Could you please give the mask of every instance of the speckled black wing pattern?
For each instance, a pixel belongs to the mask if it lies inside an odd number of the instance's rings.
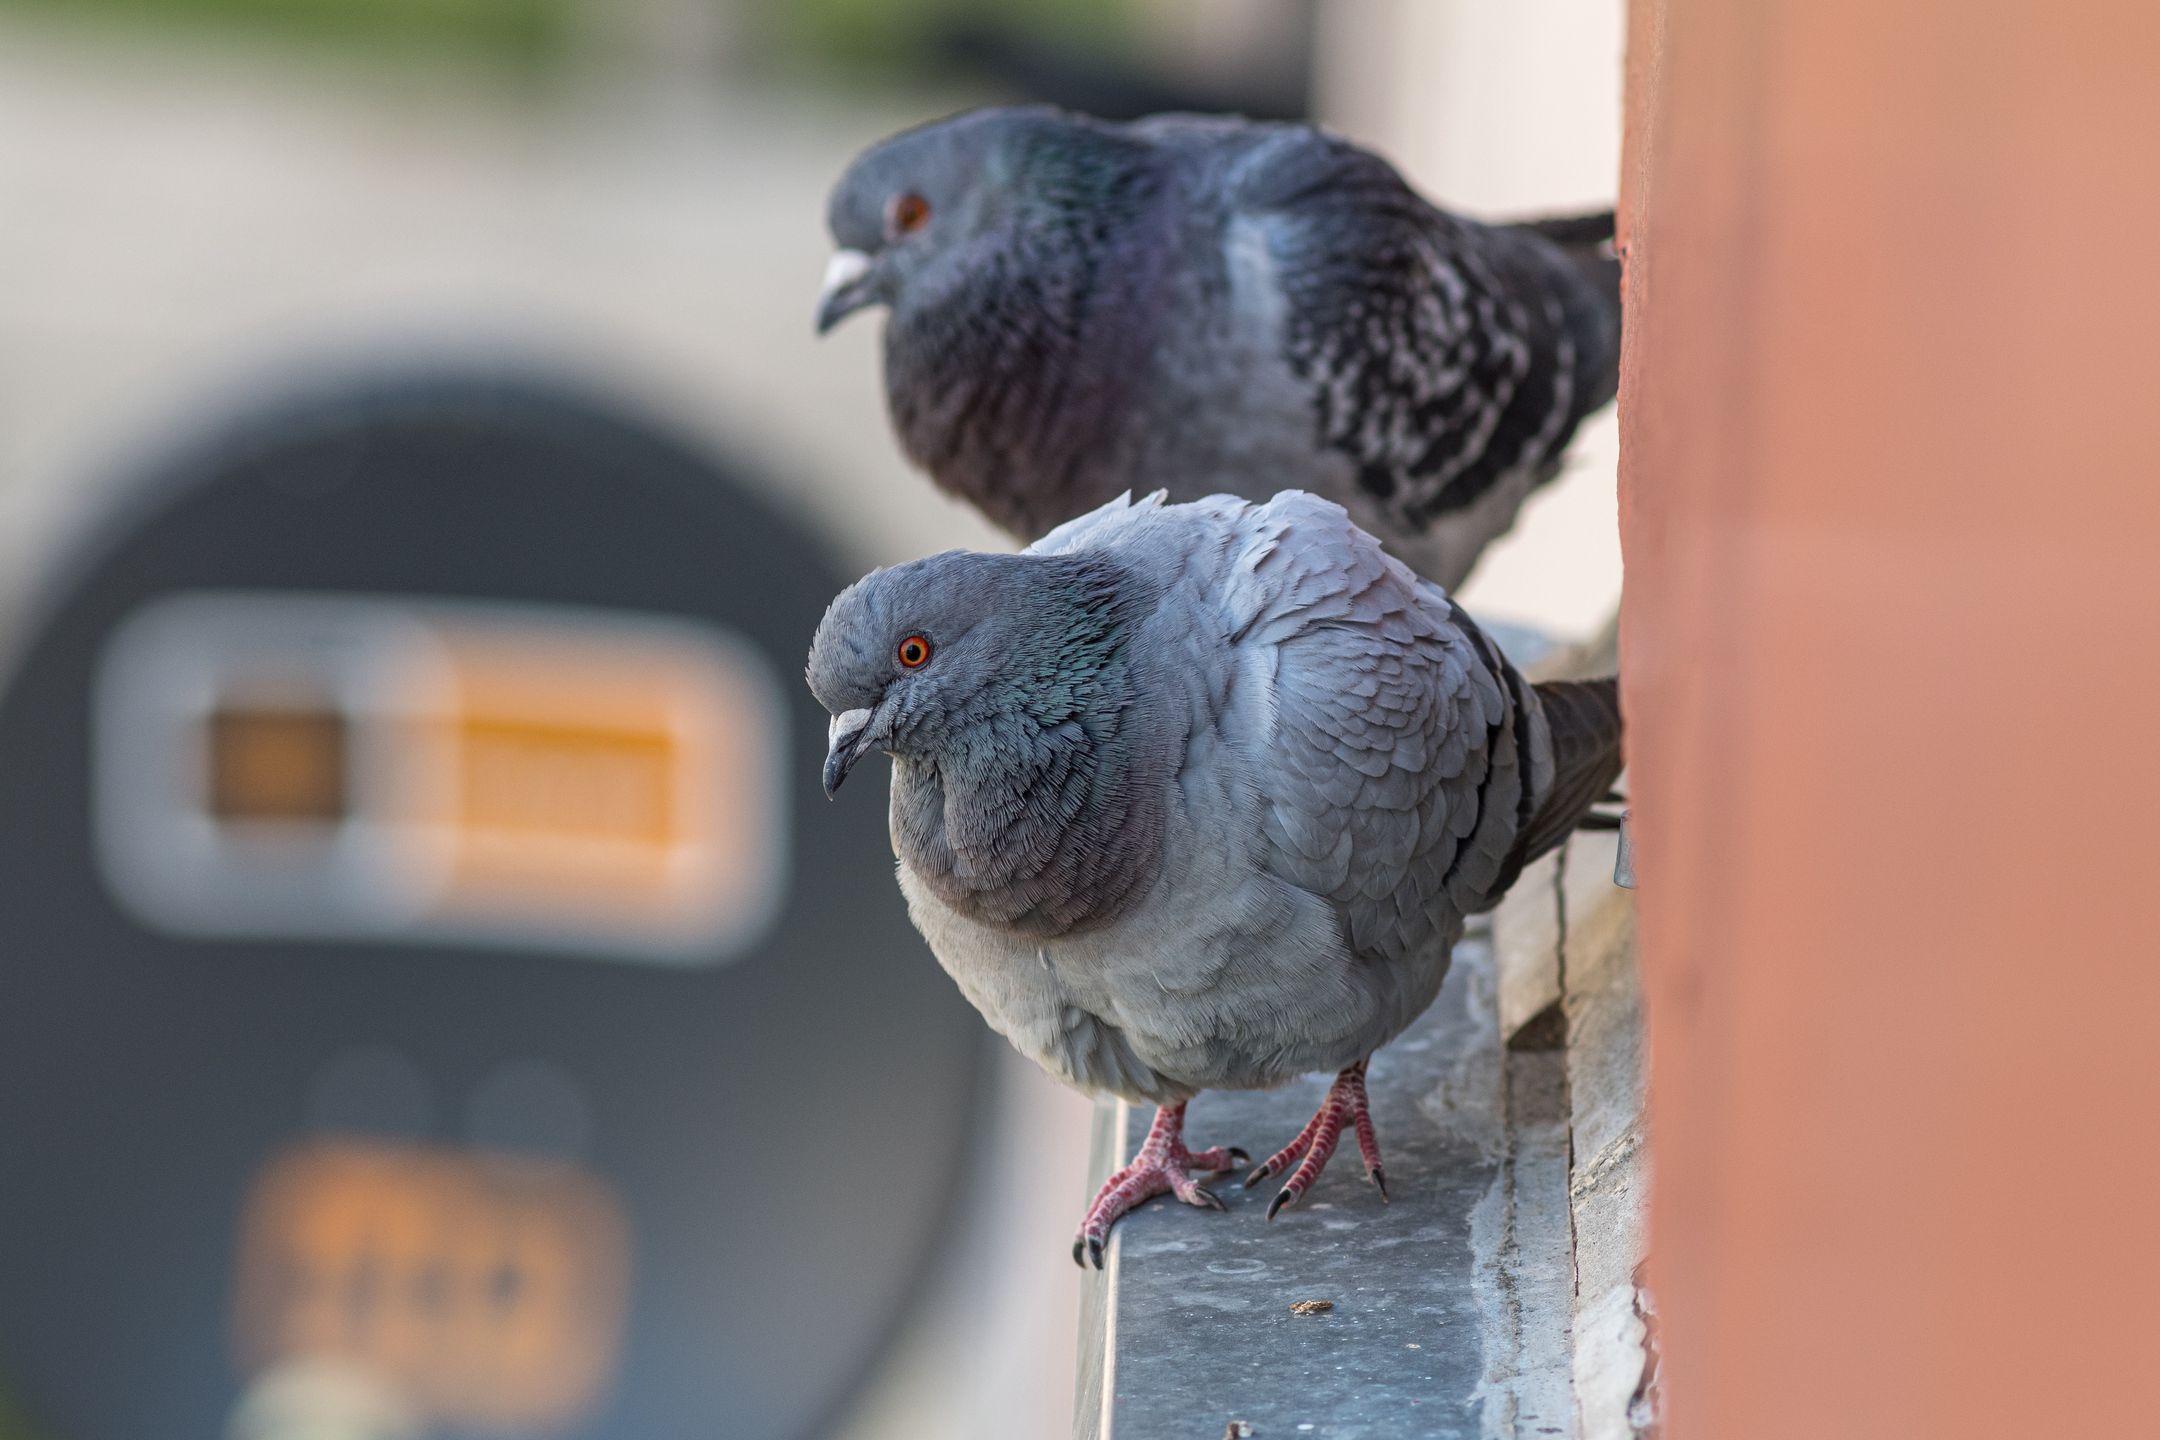
[[[1312,391],[1317,440],[1353,462],[1359,484],[1407,531],[1420,534],[1438,519],[1470,506],[1505,478],[1522,472],[1548,477],[1579,420],[1613,393],[1601,374],[1617,362],[1617,273],[1608,299],[1592,267],[1531,227],[1490,227],[1452,217],[1423,201],[1384,161],[1318,132],[1287,129],[1257,148],[1243,168],[1239,209],[1261,223],[1285,307],[1285,359]]]

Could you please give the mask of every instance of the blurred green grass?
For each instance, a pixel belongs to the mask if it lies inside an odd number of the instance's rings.
[[[572,16],[579,0],[0,0],[1,10],[129,29],[182,29],[224,32],[338,50],[418,55],[438,54],[533,67],[557,59],[569,45]]]
[[[1132,0],[764,0],[754,8],[764,11],[769,25],[790,49],[853,70],[916,69],[933,63],[935,39],[957,29],[994,27],[1081,54],[1114,52],[1126,36],[1133,9]]]
[[[388,57],[439,57],[495,63],[523,70],[559,63],[581,41],[624,24],[625,0],[0,0],[0,13],[30,14],[118,30],[196,32]],[[757,47],[809,66],[854,74],[918,72],[937,68],[940,38],[970,27],[1027,36],[1077,54],[1114,52],[1128,35],[1134,0],[677,0],[685,9],[702,4],[738,15]]]

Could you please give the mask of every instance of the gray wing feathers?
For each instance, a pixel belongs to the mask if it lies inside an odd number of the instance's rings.
[[[1506,857],[1520,785],[1511,698],[1442,593],[1418,580],[1349,522],[1341,508],[1305,494],[1286,494],[1254,513],[1262,522],[1239,558],[1231,594],[1233,631],[1267,658],[1271,725],[1259,771],[1265,863],[1273,873],[1331,901],[1344,920],[1351,949],[1367,959],[1398,961],[1420,955],[1479,900]]]
[[[1234,748],[1259,801],[1258,862],[1267,873],[1329,902],[1352,952],[1368,963],[1442,962],[1464,916],[1490,908],[1511,878],[1519,839],[1554,786],[1554,768],[1538,703],[1487,636],[1438,588],[1417,578],[1331,501],[1291,490],[1260,506],[1225,497],[1184,505],[1123,499],[1047,535],[1035,551],[1112,547],[1122,562],[1157,576],[1180,575],[1200,589],[1172,588],[1173,629],[1182,635],[1219,627],[1233,667],[1226,687],[1244,709]]]
[[[1133,521],[1151,511],[1160,511],[1168,501],[1167,491],[1156,490],[1136,502],[1129,491],[1052,529],[1026,547],[1028,553],[1064,554],[1118,543]]]

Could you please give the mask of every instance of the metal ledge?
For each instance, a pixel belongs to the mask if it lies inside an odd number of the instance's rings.
[[[1247,1192],[1234,1176],[1216,1182],[1230,1212],[1216,1215],[1158,1198],[1117,1226],[1103,1275],[1091,1277],[1084,1293],[1076,1440],[1185,1440],[1248,1433],[1262,1440],[1401,1440],[1405,1437],[1567,1436],[1574,1429],[1568,1347],[1572,1280],[1565,1073],[1560,1054],[1507,1052],[1499,1043],[1491,945],[1478,936],[1463,942],[1439,999],[1411,1030],[1377,1055],[1368,1086],[1394,1201],[1386,1206],[1364,1178],[1354,1145],[1346,1144],[1302,1206],[1265,1221],[1272,1182]],[[1322,1100],[1326,1081],[1316,1077],[1274,1093],[1207,1093],[1193,1104],[1188,1133],[1194,1146],[1233,1143],[1262,1156],[1294,1135]],[[1102,1107],[1093,1168],[1097,1182],[1138,1146],[1151,1116],[1144,1108]],[[1291,1305],[1308,1299],[1334,1302],[1324,1314],[1294,1315]]]

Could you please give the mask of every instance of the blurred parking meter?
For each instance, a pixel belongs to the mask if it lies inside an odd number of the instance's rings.
[[[33,618],[0,703],[0,1375],[53,1440],[312,1436],[801,1437],[818,1433],[901,1325],[941,1234],[982,1072],[983,1031],[905,925],[877,807],[827,806],[818,789],[825,723],[798,677],[809,635],[843,576],[816,542],[706,459],[631,420],[547,387],[442,376],[321,393],[229,429],[139,486]]]

